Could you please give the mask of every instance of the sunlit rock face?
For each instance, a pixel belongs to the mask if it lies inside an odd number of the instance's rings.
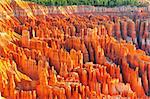
[[[61,8],[49,7],[44,7],[40,5],[16,0],[10,3],[6,2],[3,6],[0,4],[0,9],[5,12],[6,17],[1,16],[0,19],[0,82],[0,98],[13,99],[88,99],[103,99],[129,98],[133,99],[139,98],[148,99],[150,95],[150,23],[148,17],[149,11],[144,8],[138,8],[131,13],[128,12],[127,8],[118,8],[120,11],[115,8],[111,8],[103,10],[98,13],[92,12],[88,13],[85,6],[59,7]],[[126,16],[122,15],[123,10]],[[106,15],[101,15],[103,11]],[[77,13],[81,11],[81,13]]]

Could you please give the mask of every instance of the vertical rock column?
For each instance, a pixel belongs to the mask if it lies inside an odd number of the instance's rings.
[[[104,64],[106,61],[104,54],[104,52],[102,48],[99,47],[101,46],[97,46],[96,50],[95,54],[96,53],[95,55],[96,59],[96,63],[99,64]]]
[[[114,25],[114,29],[116,38],[119,40],[121,37],[120,26],[120,22],[118,20]]]
[[[121,31],[122,37],[125,41],[127,38],[127,22],[125,21],[121,21]]]
[[[128,42],[132,42],[132,40],[134,44],[137,44],[137,41],[135,27],[135,23],[131,20],[129,20],[128,23],[128,29],[127,27],[128,31],[127,35],[128,33],[127,40]]]
[[[36,91],[37,89],[37,93],[39,97],[40,98],[47,99],[49,94],[49,92],[48,89],[49,91],[48,84],[48,80],[47,79],[48,75],[47,68],[44,67],[46,64],[47,63],[41,60],[39,60],[38,63],[38,70],[39,80],[40,84],[37,86]]]
[[[147,54],[150,54],[149,52],[150,50],[149,45],[150,47],[149,43],[150,45],[150,32],[148,30],[148,26],[149,28],[148,24],[148,20],[147,20],[143,23],[146,23],[144,24],[144,28],[143,37],[141,37],[145,40],[142,40],[142,48],[145,52],[146,51]]]
[[[143,45],[142,42],[144,43],[145,41],[142,36],[143,36],[144,28],[144,22],[140,22],[140,29],[138,37],[140,38],[138,40],[139,44],[139,48],[142,48],[142,44]],[[145,46],[143,46],[143,47],[144,47]]]
[[[29,47],[29,43],[30,35],[29,31],[25,30],[23,30],[22,33],[22,39],[21,40],[23,48],[24,47]]]
[[[14,75],[12,72],[8,71],[7,72],[8,77],[9,81],[8,84],[9,88],[8,86],[9,94],[8,98],[9,97],[13,99],[15,98],[15,88]]]
[[[107,34],[110,36],[112,36],[113,32],[114,23],[113,22],[109,22],[105,24],[107,30]]]

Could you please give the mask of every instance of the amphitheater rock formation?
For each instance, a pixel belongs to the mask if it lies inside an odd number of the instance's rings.
[[[117,8],[95,8],[87,6],[57,7],[46,7],[32,3],[25,2],[17,0],[10,3],[4,2],[0,6],[1,11],[0,22],[0,94],[0,98],[13,99],[87,99],[109,99],[124,98],[135,99],[139,98],[144,99],[150,99],[150,31],[149,11],[150,11],[149,7],[137,8],[133,8],[131,12],[124,7]],[[85,9],[96,9],[94,10],[87,10]],[[99,13],[95,10],[98,9]]]

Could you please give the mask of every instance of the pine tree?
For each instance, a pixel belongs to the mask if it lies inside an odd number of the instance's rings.
[[[127,5],[138,6],[141,4],[136,0],[27,0],[25,1],[30,1],[35,2],[39,4],[49,5],[58,6],[73,5],[87,5],[102,6],[106,6],[111,7],[118,6]]]

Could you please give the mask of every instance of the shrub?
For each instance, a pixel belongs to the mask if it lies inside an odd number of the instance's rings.
[[[125,5],[138,6],[142,6],[142,4],[137,1],[139,0],[25,0],[28,1],[35,2],[35,3],[47,5],[61,6],[70,5],[87,5],[102,6],[110,7],[119,6]]]

